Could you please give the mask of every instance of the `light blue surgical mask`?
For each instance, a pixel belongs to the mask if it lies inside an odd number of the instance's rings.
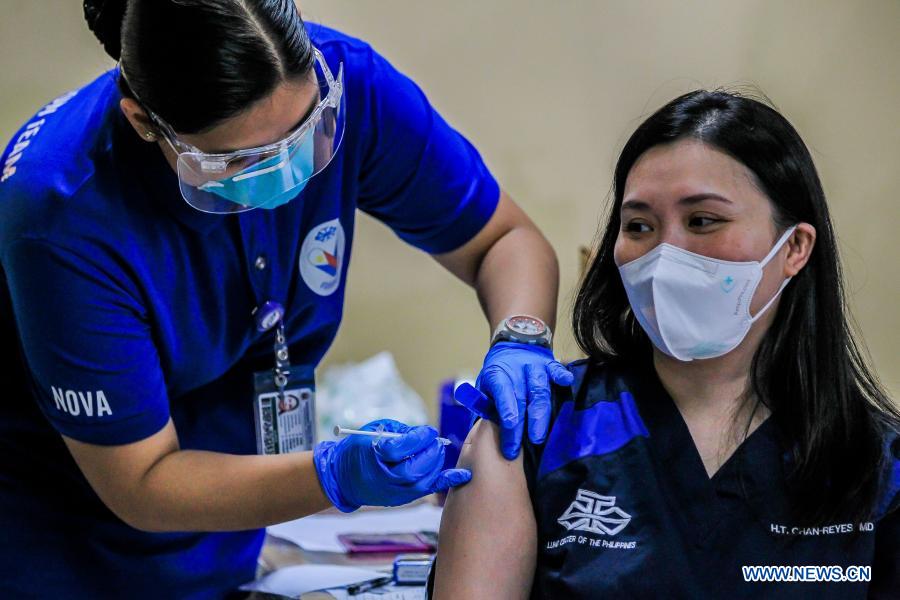
[[[210,181],[199,188],[208,192],[245,207],[274,209],[292,200],[303,190],[314,171],[314,135],[309,135],[287,156],[288,152],[268,158],[241,171],[229,178],[218,181]]]

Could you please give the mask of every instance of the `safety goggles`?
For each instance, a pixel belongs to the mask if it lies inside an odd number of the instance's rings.
[[[256,208],[274,208],[296,197],[310,179],[327,167],[340,145],[344,130],[345,100],[343,92],[343,66],[341,62],[336,79],[332,74],[320,51],[314,48],[315,57],[319,72],[320,100],[309,116],[295,130],[282,140],[268,145],[225,153],[206,153],[178,138],[172,127],[152,111],[147,112],[177,156],[177,172],[180,191],[186,202],[199,211],[217,214],[239,213]]]

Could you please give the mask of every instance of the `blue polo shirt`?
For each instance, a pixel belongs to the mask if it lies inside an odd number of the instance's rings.
[[[796,599],[900,598],[900,442],[895,431],[885,435],[886,458],[879,503],[872,519],[861,524],[844,517],[821,527],[803,527],[792,520],[786,485],[790,457],[771,417],[756,429],[710,479],[684,421],[651,366],[596,365],[581,361],[570,366],[576,378],[571,389],[557,388],[553,402],[553,422],[545,444],[524,443],[524,469],[538,530],[537,561],[531,598],[773,598]],[[799,582],[746,581],[743,567],[812,567],[815,572],[800,570],[787,577],[848,577],[851,581]],[[861,581],[865,574],[850,570],[856,567],[870,567],[871,581]],[[759,570],[745,573],[748,578],[767,576]]]
[[[292,363],[315,366],[330,346],[340,322],[357,208],[389,225],[403,241],[432,254],[450,251],[470,240],[487,222],[497,205],[500,190],[473,146],[431,107],[421,90],[363,42],[315,24],[307,28],[334,73],[344,63],[346,108],[344,141],[330,165],[291,202],[279,208],[226,216],[201,213],[188,206],[180,196],[176,176],[155,144],[142,143],[120,112],[115,70],[45,106],[16,133],[0,159],[0,258],[2,265],[0,332],[8,359],[1,364],[5,393],[0,404],[0,585],[3,596],[120,597],[216,597],[254,576],[263,530],[223,533],[148,533],[133,529],[114,516],[95,495],[64,446],[60,434],[95,445],[128,444],[155,434],[172,418],[183,448],[238,454],[255,453],[252,372],[273,367],[272,333],[257,333],[251,312],[269,299],[283,303]]]

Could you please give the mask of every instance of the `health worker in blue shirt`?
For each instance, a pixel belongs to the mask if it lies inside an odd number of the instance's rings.
[[[218,597],[254,576],[266,525],[300,517],[333,506],[349,512],[363,505],[398,505],[469,480],[469,471],[443,468],[444,451],[433,429],[386,420],[367,425],[403,435],[376,443],[360,436],[318,443],[312,451],[269,454],[274,414],[260,408],[266,385],[281,411],[294,410],[304,397],[283,395],[319,363],[339,328],[357,208],[380,220],[476,290],[494,333],[478,383],[504,418],[503,454],[517,455],[526,417],[536,442],[544,435],[549,417],[549,383],[570,384],[572,375],[554,360],[550,345],[558,283],[556,256],[536,227],[499,187],[473,146],[432,109],[421,90],[364,42],[321,26],[303,23],[292,0],[121,0],[84,2],[89,26],[119,65],[90,83],[47,104],[16,133],[0,160],[0,258],[3,272],[2,325],[7,351],[22,359],[4,362],[5,397],[0,406],[0,589],[5,597]]]

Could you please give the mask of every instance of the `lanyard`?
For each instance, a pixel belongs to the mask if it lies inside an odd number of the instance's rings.
[[[275,358],[274,381],[279,391],[279,398],[283,398],[284,389],[290,376],[289,351],[286,343],[284,323],[280,320],[276,329],[275,344],[274,343]]]
[[[280,303],[270,300],[261,305],[254,313],[258,331],[265,332],[275,327],[275,341],[274,346],[275,362],[274,375],[273,379],[279,393],[279,400],[283,399],[285,386],[287,385],[290,375],[289,351],[286,341],[284,322],[284,308]]]
[[[257,330],[262,333],[274,332],[274,350],[275,360],[274,369],[267,369],[254,373],[254,419],[257,441],[257,453],[264,455],[311,450],[315,440],[315,393],[314,376],[312,367],[291,366],[285,330],[284,316],[285,312],[282,304],[269,300],[254,311]]]

